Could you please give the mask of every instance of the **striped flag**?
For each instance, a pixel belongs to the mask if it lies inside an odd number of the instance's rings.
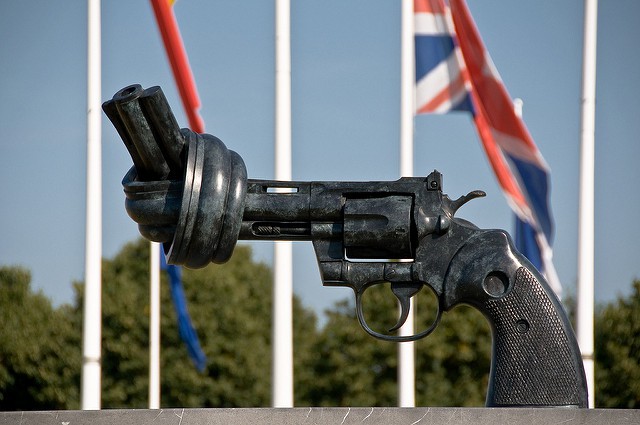
[[[471,113],[486,154],[509,205],[516,215],[516,246],[546,277],[556,294],[560,295],[561,288],[552,263],[551,242],[554,230],[549,201],[549,168],[535,144],[522,119],[517,116],[511,99],[486,49],[464,0],[414,0],[416,79],[416,113],[446,113],[452,111],[467,111]]]
[[[450,111],[473,111],[470,96],[471,87],[460,48],[457,43],[451,15],[443,0],[414,0],[415,34],[416,113],[446,113]]]

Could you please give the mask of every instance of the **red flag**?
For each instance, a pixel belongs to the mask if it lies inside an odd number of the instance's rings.
[[[188,119],[191,129],[198,133],[204,133],[204,123],[198,112],[200,104],[195,83],[173,11],[167,0],[151,0],[151,2],[171,66]]]

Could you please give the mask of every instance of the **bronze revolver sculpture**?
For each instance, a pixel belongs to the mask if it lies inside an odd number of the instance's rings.
[[[494,337],[487,406],[564,406],[587,407],[587,387],[579,349],[569,321],[560,303],[544,279],[522,254],[516,251],[508,234],[500,230],[483,230],[454,215],[463,204],[485,193],[476,190],[454,201],[442,192],[442,175],[435,170],[426,177],[414,177],[384,182],[288,182],[248,179],[243,159],[214,136],[180,129],[160,88],[154,87],[144,90],[137,84],[121,90],[102,106],[128,149],[135,164],[123,179],[127,211],[145,238],[163,243],[170,263],[196,268],[229,260],[238,239],[251,240],[312,240],[324,286],[349,286],[355,293],[357,315],[363,328],[374,337],[399,342],[413,340],[429,335],[436,328],[440,314],[463,302],[477,309],[489,320]],[[370,328],[365,319],[362,306],[364,292],[371,286],[388,282],[402,309],[398,323],[386,334]],[[437,320],[427,329],[412,336],[400,336],[394,333],[407,320],[410,299],[424,287],[430,288],[438,299]]]

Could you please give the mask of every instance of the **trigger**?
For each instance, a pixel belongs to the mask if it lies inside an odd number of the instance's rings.
[[[408,317],[410,310],[410,301],[412,297],[420,291],[422,285],[411,283],[391,283],[391,290],[398,300],[400,304],[401,311],[400,316],[396,324],[388,332],[392,332],[397,330],[404,325]]]

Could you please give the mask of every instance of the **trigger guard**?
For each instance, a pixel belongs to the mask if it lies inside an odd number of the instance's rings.
[[[370,335],[378,339],[387,341],[398,342],[407,342],[419,340],[431,334],[437,327],[440,321],[442,313],[439,301],[437,305],[437,312],[436,317],[430,326],[424,331],[414,335],[402,336],[386,335],[375,331],[369,327],[365,320],[362,305],[362,296],[365,291],[359,291],[355,293],[356,299],[356,313],[361,327]]]

